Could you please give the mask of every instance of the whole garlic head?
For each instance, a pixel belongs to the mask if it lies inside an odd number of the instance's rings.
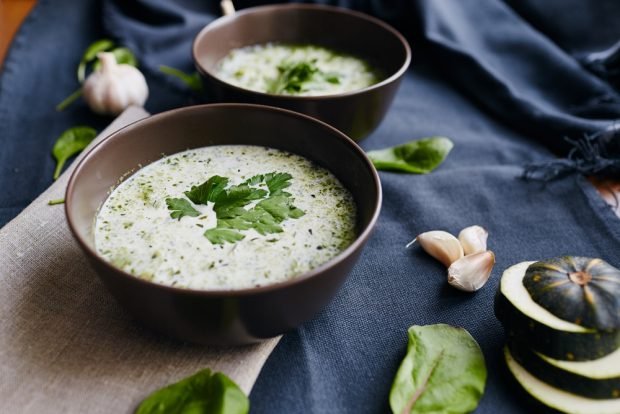
[[[84,84],[83,89],[83,95],[85,100],[93,111],[100,114],[107,114],[116,115],[120,114],[123,110],[132,105],[143,106],[148,96],[148,87],[145,79],[141,72],[136,68],[130,65],[122,64],[118,64],[113,53],[98,53],[98,57],[101,63],[101,67],[89,75]]]

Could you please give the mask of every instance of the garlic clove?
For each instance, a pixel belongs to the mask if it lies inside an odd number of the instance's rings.
[[[462,229],[459,234],[458,238],[463,248],[465,255],[468,255],[483,252],[487,250],[487,246],[488,232],[483,227],[476,225]]]
[[[491,251],[486,251],[467,255],[451,264],[448,270],[448,283],[459,290],[470,292],[474,292],[483,287],[490,277],[495,261],[495,254]]]
[[[430,255],[441,262],[447,267],[464,256],[463,248],[457,238],[445,231],[429,231],[419,235],[411,242],[406,246],[408,247],[417,241],[424,250]]]
[[[113,53],[104,52],[97,54],[102,66],[89,75],[83,86],[83,96],[90,108],[96,113],[117,115],[131,105],[143,106],[148,96],[148,86],[144,77],[138,69],[130,65],[124,64],[118,64]]]

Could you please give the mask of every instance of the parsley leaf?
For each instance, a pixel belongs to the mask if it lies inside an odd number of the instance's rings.
[[[167,205],[169,210],[171,210],[170,214],[171,218],[180,220],[184,216],[196,217],[200,215],[200,212],[193,208],[190,202],[183,198],[167,198],[165,201]]]
[[[278,67],[279,75],[273,82],[269,89],[269,93],[276,93],[288,92],[290,93],[301,92],[303,88],[303,84],[313,79],[314,75],[320,71],[312,61],[309,62],[301,61],[299,62],[294,62],[284,63]]]
[[[291,185],[290,181],[293,177],[287,173],[271,173],[266,175],[265,175],[264,179],[271,195],[275,195],[283,189],[288,187]]]
[[[190,200],[196,204],[206,204],[210,201],[215,202],[223,192],[229,180],[227,178],[215,175],[199,186],[192,186],[192,188],[184,193]]]
[[[271,172],[273,173],[255,175],[238,185],[227,187],[230,179],[219,176],[213,176],[204,183],[198,186],[193,186],[190,191],[183,193],[195,204],[206,204],[213,202],[213,209],[216,214],[217,220],[217,227],[206,230],[204,236],[213,244],[235,243],[245,237],[240,231],[253,229],[261,235],[284,232],[280,223],[289,218],[295,219],[305,215],[303,211],[293,205],[292,195],[282,190],[291,185],[292,175],[287,173]],[[194,216],[200,215],[186,199],[166,199],[169,209],[173,211],[170,216],[179,219],[185,215]],[[253,208],[248,209],[244,208],[254,201],[258,201]]]
[[[213,244],[223,244],[227,242],[233,243],[242,240],[245,236],[238,232],[230,229],[215,227],[217,228],[212,228],[205,231],[204,236]]]

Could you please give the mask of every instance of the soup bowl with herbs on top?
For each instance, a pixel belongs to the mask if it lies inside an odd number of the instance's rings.
[[[217,104],[179,109],[147,118],[117,132],[91,150],[78,165],[69,182],[66,198],[66,210],[69,226],[108,289],[131,314],[150,327],[180,339],[198,343],[227,344],[251,343],[286,332],[311,317],[333,297],[360,253],[376,221],[382,199],[378,175],[364,154],[353,142],[334,128],[306,116],[275,108],[240,104]]]
[[[390,105],[411,59],[410,47],[403,36],[384,22],[364,14],[341,8],[319,5],[285,4],[249,8],[221,18],[205,27],[194,40],[193,53],[196,66],[204,81],[209,98],[217,101],[257,103],[281,107],[310,115],[328,123],[356,140],[362,139],[379,125]]]

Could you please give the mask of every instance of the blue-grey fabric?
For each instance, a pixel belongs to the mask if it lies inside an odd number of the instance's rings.
[[[493,298],[503,269],[517,262],[569,254],[601,257],[620,267],[620,221],[584,178],[572,175],[545,184],[520,179],[525,164],[551,161],[571,150],[565,137],[577,138],[610,126],[620,115],[620,95],[612,85],[583,66],[588,57],[611,48],[620,37],[620,27],[615,20],[620,12],[620,3],[614,0],[480,1],[406,1],[353,0],[327,2],[368,12],[396,25],[412,43],[414,61],[383,124],[360,145],[369,150],[402,143],[413,138],[440,134],[452,138],[456,146],[444,164],[432,174],[420,176],[381,172],[385,200],[377,228],[355,268],[333,302],[314,319],[286,335],[268,361],[250,397],[254,413],[376,413],[389,411],[388,397],[392,379],[405,352],[408,327],[414,324],[446,323],[466,327],[481,344],[489,370],[488,386],[477,413],[516,413],[532,411],[507,376],[500,356],[504,335],[493,313]],[[56,136],[70,125],[87,124],[102,127],[110,119],[93,115],[79,102],[63,113],[54,112],[54,105],[78,86],[74,70],[86,45],[103,36],[112,37],[136,52],[152,91],[146,109],[156,112],[205,100],[158,71],[161,64],[192,71],[190,47],[193,36],[219,14],[216,1],[181,0],[101,1],[40,0],[16,37],[0,78],[0,183],[0,225],[11,218],[50,183],[54,164],[49,152]],[[464,294],[447,286],[445,268],[418,249],[405,249],[405,244],[421,232],[438,228],[454,232],[476,223],[489,229],[489,245],[498,259],[490,282],[476,294]],[[260,2],[236,1],[238,9]]]

